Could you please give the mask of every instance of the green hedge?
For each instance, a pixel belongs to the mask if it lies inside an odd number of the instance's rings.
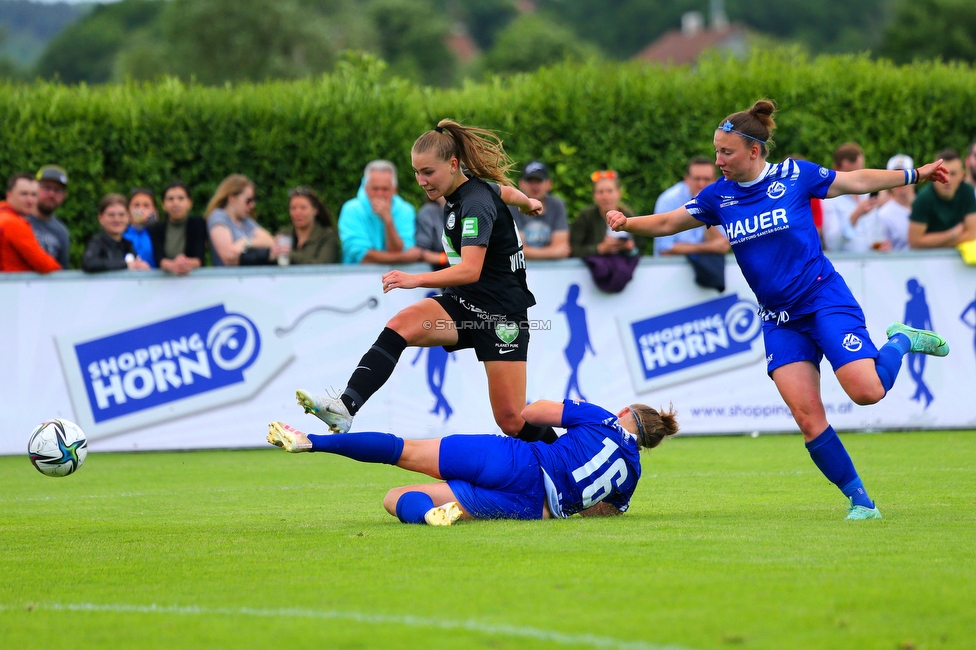
[[[364,164],[375,157],[388,157],[401,167],[401,193],[417,205],[423,199],[410,174],[409,149],[414,139],[444,116],[497,130],[504,138],[507,150],[520,165],[539,157],[553,168],[555,191],[567,199],[571,216],[590,202],[590,171],[613,167],[622,174],[627,202],[641,213],[651,211],[658,193],[681,178],[685,161],[694,154],[710,155],[713,130],[722,118],[764,96],[776,100],[780,109],[772,159],[792,152],[829,166],[834,146],[853,139],[864,147],[868,166],[880,167],[894,152],[907,152],[921,163],[947,145],[963,150],[976,133],[976,74],[970,67],[929,63],[900,67],[862,57],[824,57],[811,60],[793,51],[757,52],[747,61],[711,58],[692,70],[625,64],[558,67],[454,90],[433,90],[386,78],[381,65],[366,61],[341,65],[336,73],[312,80],[208,88],[165,79],[157,84],[90,87],[45,83],[0,85],[0,176],[54,162],[66,167],[70,175],[69,198],[59,213],[72,231],[74,261],[97,228],[94,206],[103,194],[146,185],[159,188],[175,177],[189,184],[197,210],[201,212],[218,183],[229,173],[241,172],[255,180],[259,200],[256,215],[271,230],[287,222],[286,191],[297,183],[318,189],[334,213],[356,192]]]

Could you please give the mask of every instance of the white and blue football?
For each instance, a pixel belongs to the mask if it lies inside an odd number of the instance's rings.
[[[38,424],[30,436],[28,448],[31,462],[41,473],[50,476],[67,476],[77,470],[83,463],[87,455],[87,439],[80,427],[69,421],[62,419],[55,419]]]

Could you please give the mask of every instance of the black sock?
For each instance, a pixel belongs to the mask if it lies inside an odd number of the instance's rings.
[[[367,351],[358,364],[340,398],[351,415],[355,415],[362,406],[391,376],[400,356],[407,346],[407,341],[395,331],[385,327],[371,348]]]
[[[558,437],[552,427],[542,427],[525,422],[517,437],[521,440],[527,442],[533,442],[540,441],[550,444],[556,441]]]

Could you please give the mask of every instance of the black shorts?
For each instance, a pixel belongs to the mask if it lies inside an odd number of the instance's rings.
[[[479,361],[526,361],[530,335],[527,311],[504,315],[490,314],[451,294],[443,294],[432,297],[448,314],[453,321],[458,334],[458,342],[452,346],[443,346],[449,352],[462,349],[473,348]]]

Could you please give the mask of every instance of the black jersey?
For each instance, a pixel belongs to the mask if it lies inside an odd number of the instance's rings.
[[[501,199],[499,186],[476,178],[470,178],[446,198],[444,209],[445,226],[442,239],[449,263],[453,266],[461,261],[460,253],[462,246],[483,245],[487,248],[480,279],[474,283],[445,289],[444,293],[456,295],[473,305],[492,314],[508,314],[523,311],[537,302],[526,284],[525,262],[520,235],[508,208]]]

